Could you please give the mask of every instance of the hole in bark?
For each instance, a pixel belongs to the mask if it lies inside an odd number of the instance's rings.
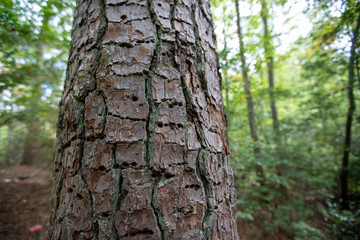
[[[151,174],[151,178],[152,176],[153,178],[161,176],[162,175],[158,172],[155,172]]]
[[[219,162],[218,164],[218,168],[221,168],[221,164]]]
[[[159,122],[158,125],[159,128],[162,128],[163,127],[163,123]]]
[[[127,18],[127,16],[126,15],[122,15],[121,18],[122,20],[126,20]]]
[[[163,53],[162,52],[162,56],[165,56],[167,54]]]
[[[149,73],[149,71],[145,70],[143,70],[143,74],[146,75],[150,74]]]
[[[175,106],[173,104],[169,104],[169,108],[173,108]]]
[[[186,189],[191,188],[195,189],[196,190],[200,189],[200,185],[194,184],[190,184],[192,185],[186,185],[185,187]]]
[[[160,3],[158,3],[158,6],[161,7],[163,5]]]
[[[179,105],[180,107],[184,105],[180,102],[178,105]]]
[[[105,218],[109,217],[111,215],[108,213],[104,213],[101,215]]]
[[[137,166],[137,163],[136,162],[132,162],[131,165],[133,166]]]
[[[132,48],[134,46],[132,44],[128,43],[120,43],[120,47]]]
[[[132,100],[134,101],[138,101],[138,97],[136,96],[132,96]]]
[[[208,31],[205,32],[207,36],[209,33]]]
[[[125,167],[129,166],[129,163],[125,162],[121,165],[123,165]]]
[[[117,163],[115,163],[113,167],[115,169],[116,169],[120,168],[119,164]]]
[[[103,166],[100,166],[98,169],[101,171],[105,171],[107,169]]]
[[[77,195],[76,193],[76,198],[80,199],[79,200],[83,199],[83,196],[82,195],[78,193]]]
[[[153,231],[148,229],[145,229],[143,230],[138,231],[134,232],[128,233],[124,236],[126,237],[133,236],[131,237],[138,235],[151,235],[155,233]]]
[[[72,235],[73,239],[79,239],[80,235],[80,232],[79,231],[75,231]]]
[[[165,178],[168,179],[169,179],[175,176],[175,175],[169,172],[166,172],[165,174]]]
[[[84,25],[86,21],[85,22],[85,17],[84,20],[83,18],[79,24],[80,27]]]
[[[55,169],[55,172],[59,172],[59,169]]]
[[[184,126],[181,124],[176,125],[179,127],[177,128],[182,128]]]
[[[70,187],[68,190],[69,193],[72,193],[73,191],[72,187],[71,189]]]

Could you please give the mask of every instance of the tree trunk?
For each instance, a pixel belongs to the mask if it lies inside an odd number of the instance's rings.
[[[12,139],[12,128],[10,124],[8,127],[7,134],[7,138],[6,149],[7,147],[5,154],[6,164],[7,166],[11,166],[12,160],[11,152],[12,142],[13,142]]]
[[[261,16],[264,26],[264,51],[268,70],[269,92],[270,105],[272,118],[273,127],[275,134],[277,140],[279,140],[280,135],[278,115],[277,112],[276,101],[274,77],[274,71],[273,50],[273,46],[269,32],[268,25],[268,9],[266,5],[266,1],[262,0],[261,1]]]
[[[55,186],[49,239],[238,239],[235,217],[236,212],[235,203],[236,192],[233,183],[233,174],[230,164],[224,109],[222,100],[218,58],[215,49],[216,45],[208,2],[184,1],[134,1],[112,0],[104,1],[77,0],[67,76],[61,102],[57,134],[57,147],[55,155]]]
[[[249,123],[250,129],[251,137],[253,141],[255,157],[255,159],[260,152],[260,148],[258,144],[258,138],[257,127],[256,123],[253,103],[251,94],[249,78],[248,78],[246,62],[245,55],[245,50],[241,28],[241,22],[239,4],[239,0],[235,0],[236,7],[237,21],[237,31],[239,40],[240,54],[241,61],[242,75],[244,83],[244,86],[247,103]],[[261,165],[256,164],[256,172],[262,184],[264,184],[265,180],[265,174],[263,169]]]
[[[355,110],[355,101],[353,91],[355,80],[355,73],[356,49],[358,41],[358,37],[360,26],[360,13],[357,19],[356,27],[354,28],[352,33],[353,35],[351,39],[351,46],[349,62],[348,71],[348,96],[349,106],[346,121],[345,129],[344,148],[340,181],[342,208],[347,209],[349,208],[348,189],[348,175],[349,157],[351,150],[351,130],[352,126],[353,114]]]
[[[224,56],[225,64],[223,68],[223,72],[225,81],[225,100],[226,106],[225,110],[227,118],[227,127],[230,127],[229,110],[230,109],[229,102],[229,87],[230,83],[229,82],[228,70],[229,66],[228,68],[227,44],[226,29],[226,24],[224,21],[224,27],[223,31],[224,39],[224,50],[225,54]],[[225,10],[223,13],[225,14]]]
[[[39,141],[38,143],[39,130],[39,126],[36,125],[36,123],[30,121],[33,121],[31,119],[27,126],[27,134],[24,141],[24,152],[23,150],[21,165],[32,165],[36,157],[36,153],[39,149],[38,150]]]
[[[30,114],[29,121],[27,124],[27,128],[28,132],[25,140],[24,147],[23,156],[21,164],[24,165],[32,165],[37,156],[37,151],[39,151],[39,143],[38,139],[40,134],[40,129],[38,119],[35,119],[36,114]],[[39,38],[36,49],[36,63],[39,69],[43,68],[44,62],[43,56],[44,48],[43,36],[47,30],[45,26],[47,26],[50,20],[49,14],[46,10],[42,20],[42,24],[40,32],[38,36]],[[33,94],[32,103],[33,109],[37,110],[39,107],[38,105],[41,101],[42,91],[40,78],[41,80],[42,76],[37,74],[33,77],[37,80],[33,87]]]

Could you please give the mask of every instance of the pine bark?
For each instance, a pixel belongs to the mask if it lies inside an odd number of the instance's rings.
[[[215,49],[216,44],[208,2],[194,1],[134,0],[78,0],[75,12],[74,26],[66,81],[61,101],[57,135],[57,145],[54,163],[55,185],[49,239],[237,239],[234,178],[230,162],[218,59]]]

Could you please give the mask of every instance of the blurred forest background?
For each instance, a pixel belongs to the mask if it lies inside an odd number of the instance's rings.
[[[235,172],[238,195],[238,225],[242,239],[339,239],[350,240],[360,239],[360,110],[359,106],[360,96],[360,2],[355,0],[240,0],[212,0],[212,8],[223,81],[223,93],[228,123],[228,131],[232,154],[232,166]],[[1,0],[0,8],[0,166],[4,167],[22,164],[51,168],[52,163],[59,101],[65,76],[72,23],[72,14],[75,3],[69,0]]]

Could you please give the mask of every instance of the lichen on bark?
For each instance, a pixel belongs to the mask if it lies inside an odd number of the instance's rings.
[[[235,194],[221,93],[218,57],[215,50],[215,40],[208,2],[192,0],[78,0],[75,11],[74,27],[64,90],[60,105],[54,168],[54,179],[55,183],[49,239],[238,239],[235,218]]]

